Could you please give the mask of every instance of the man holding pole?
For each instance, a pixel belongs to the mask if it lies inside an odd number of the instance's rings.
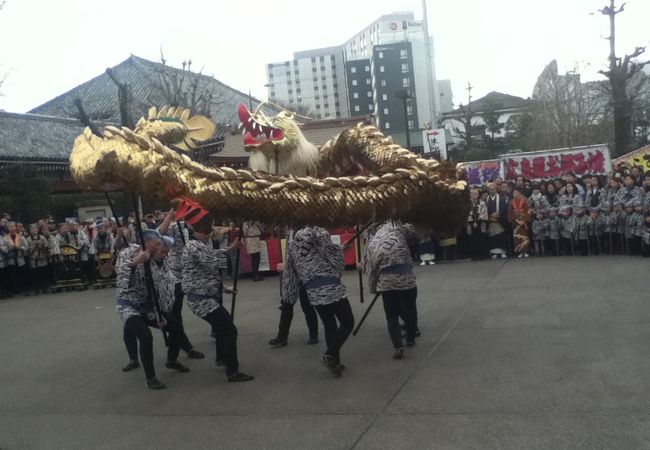
[[[386,222],[380,226],[374,234],[368,240],[366,253],[362,262],[362,267],[369,277],[370,292],[381,294],[389,333],[394,349],[393,359],[401,359],[404,355],[404,348],[401,328],[399,322],[400,317],[404,321],[406,329],[406,345],[410,347],[414,346],[417,332],[417,314],[416,303],[417,293],[416,278],[413,270],[409,243],[417,238],[417,234],[414,228],[410,225],[391,222]]]
[[[297,231],[288,245],[285,265],[282,277],[282,302],[294,304],[299,296],[300,288],[304,289],[310,303],[314,306],[324,325],[327,350],[321,358],[322,364],[328,367],[335,376],[340,377],[344,368],[340,361],[340,351],[354,326],[354,317],[349,302],[346,297],[346,290],[340,279],[344,268],[343,250],[341,246],[332,243],[330,234],[321,227],[306,227]]]
[[[240,249],[243,244],[239,238],[227,249],[214,249],[211,241],[212,225],[212,218],[208,215],[193,224],[194,235],[196,239],[186,243],[182,255],[182,290],[186,293],[188,307],[193,313],[210,324],[216,340],[217,357],[222,356],[226,367],[226,374],[228,382],[242,382],[254,380],[253,376],[240,372],[237,351],[237,329],[234,324],[231,315],[222,304],[222,282],[219,269],[227,267],[227,255],[229,251]],[[223,292],[234,292],[224,287]]]
[[[117,294],[116,307],[118,315],[124,323],[125,331],[136,337],[139,342],[140,358],[145,372],[147,388],[157,390],[167,388],[156,377],[153,361],[153,338],[149,327],[158,328],[169,333],[166,367],[179,372],[189,372],[188,368],[176,361],[179,351],[179,336],[182,331],[182,325],[178,324],[172,317],[160,311],[160,305],[156,304],[156,294],[148,292],[144,266],[152,260],[163,259],[165,254],[161,252],[161,239],[158,231],[148,230],[143,233],[143,248],[136,244],[132,244],[121,251],[116,270],[117,274]]]

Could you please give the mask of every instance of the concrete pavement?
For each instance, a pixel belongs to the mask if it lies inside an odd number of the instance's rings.
[[[342,379],[335,379],[317,362],[324,346],[306,346],[306,325],[297,307],[289,346],[271,350],[266,343],[277,332],[278,280],[273,276],[260,283],[241,281],[236,314],[242,370],[255,374],[255,382],[231,385],[213,365],[214,349],[207,325],[184,308],[187,332],[196,347],[208,355],[204,361],[181,359],[193,372],[179,375],[163,369],[164,349],[160,333],[154,334],[156,365],[160,378],[169,388],[155,393],[144,387],[142,370],[124,374],[119,370],[127,359],[121,340],[121,325],[113,309],[113,289],[70,293],[0,301],[0,449],[29,448],[145,448],[422,449],[473,449],[650,448],[650,311],[647,285],[649,260],[623,257],[572,258],[568,257],[444,264],[418,269],[420,327],[424,335],[402,361],[394,361],[380,302],[357,337],[351,337],[341,355],[348,368]],[[359,305],[355,272],[344,275],[357,321],[368,303]]]

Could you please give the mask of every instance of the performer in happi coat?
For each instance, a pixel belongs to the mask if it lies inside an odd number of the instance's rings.
[[[545,217],[545,210],[540,209],[535,211],[535,217],[532,222],[531,227],[532,234],[534,246],[535,256],[545,256],[546,254],[545,243],[548,233],[546,228],[547,224]]]
[[[237,352],[237,329],[230,314],[222,304],[222,292],[233,292],[228,288],[224,288],[219,269],[225,268],[227,264],[227,252],[242,248],[242,242],[238,238],[228,249],[214,249],[211,241],[212,225],[212,220],[210,216],[206,216],[193,225],[194,235],[196,239],[186,242],[182,255],[181,263],[182,269],[182,289],[187,296],[187,303],[190,310],[196,315],[210,324],[215,337],[217,359],[222,356],[226,369],[227,382],[239,382],[252,381],[254,377],[239,371],[239,364]]]
[[[599,255],[603,252],[603,238],[605,226],[605,220],[601,215],[599,207],[591,207],[589,210],[590,217],[588,230],[589,240],[590,254]]]
[[[179,350],[179,336],[183,329],[171,314],[166,313],[161,306],[167,304],[173,295],[173,284],[160,275],[161,271],[155,271],[154,266],[164,259],[160,234],[152,230],[144,230],[144,248],[136,244],[131,244],[120,252],[117,264],[117,293],[116,306],[117,312],[125,327],[125,344],[133,363],[134,357],[128,336],[135,335],[139,345],[139,355],[145,374],[147,387],[157,390],[167,387],[157,379],[153,362],[153,337],[149,327],[159,328],[169,333],[166,367],[181,373],[189,372],[188,368],[177,361]],[[148,292],[144,265],[148,261],[150,264],[156,299],[151,297],[154,293]]]
[[[467,243],[469,248],[469,256],[473,259],[483,259],[487,257],[487,236],[489,221],[488,211],[486,203],[480,198],[478,189],[472,189],[470,192],[470,201],[471,205],[466,226]]]
[[[340,351],[352,331],[354,324],[354,318],[341,277],[344,266],[343,250],[341,246],[332,243],[330,235],[325,229],[318,227],[304,227],[296,232],[288,246],[286,260],[282,280],[282,301],[286,303],[295,303],[301,287],[305,289],[310,302],[315,308],[324,326],[327,349],[321,360],[322,364],[328,367],[335,376],[340,377],[345,367],[341,364]]]
[[[559,208],[551,207],[548,211],[548,217],[545,218],[545,223],[544,227],[546,232],[546,249],[549,254],[553,254],[558,257],[560,253],[559,249],[560,233],[560,219],[557,214]]]
[[[581,203],[576,205],[576,213],[575,218],[576,224],[575,235],[575,239],[577,247],[577,251],[579,251],[581,256],[588,256],[590,248],[589,243],[589,228],[591,221],[590,216],[586,214],[586,210],[583,204]]]
[[[27,237],[29,266],[29,285],[35,295],[40,292],[46,293],[49,285],[49,277],[48,268],[50,253],[50,241],[42,234],[38,224],[31,224],[29,228],[29,236]],[[47,227],[45,224],[41,227]]]
[[[564,255],[569,255],[574,256],[574,238],[576,227],[576,220],[571,206],[565,205],[559,209],[560,217],[560,233],[562,250]]]
[[[182,287],[182,256],[185,245],[190,239],[189,230],[185,222],[174,220],[175,216],[175,210],[171,209],[166,215],[158,230],[162,235],[170,237],[171,246],[169,250],[169,255],[166,260],[174,276],[175,281],[174,292],[174,301],[170,312],[179,323],[183,325],[182,311],[185,294]],[[202,359],[206,356],[201,352],[195,349],[185,333],[183,333],[180,338],[179,345],[189,358],[196,359]]]
[[[28,266],[26,264],[26,256],[28,249],[28,243],[24,236],[18,232],[17,227],[15,222],[8,222],[7,227],[7,232],[4,236],[0,238],[0,258],[3,262],[4,266],[2,273],[7,291],[12,294],[17,294],[26,292],[26,279]]]
[[[370,293],[380,293],[382,297],[388,330],[394,349],[393,358],[400,359],[404,356],[404,344],[399,319],[403,319],[406,329],[406,347],[414,347],[417,330],[417,310],[416,306],[417,292],[416,278],[412,268],[413,263],[409,248],[409,243],[418,237],[414,228],[407,224],[388,222],[380,225],[367,243],[367,248],[362,263],[363,271],[368,274]]]
[[[497,191],[495,183],[488,183],[488,197],[486,201],[489,220],[489,224],[488,228],[490,253],[493,259],[498,257],[505,258],[507,245],[506,228],[508,216],[508,205],[505,199]]]
[[[300,305],[304,315],[308,329],[309,337],[307,341],[307,345],[313,345],[319,343],[319,337],[318,318],[316,310],[310,301],[305,288],[301,286],[299,292],[299,297]],[[281,313],[278,328],[278,332],[275,338],[271,339],[268,344],[272,347],[277,348],[288,345],[288,337],[294,313],[294,303],[285,302],[281,302],[280,309]],[[283,276],[285,264],[280,262],[277,267],[281,277]],[[288,244],[292,240],[294,232],[290,231],[288,238]]]

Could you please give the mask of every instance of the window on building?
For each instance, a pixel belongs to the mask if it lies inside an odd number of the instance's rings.
[[[319,95],[315,95],[314,97],[317,101],[318,99],[319,101],[320,97]]]
[[[318,72],[317,71],[316,67],[312,67],[312,72],[314,73]]]
[[[381,52],[378,52],[378,57],[379,59],[383,59],[384,55],[383,52],[379,51]]]
[[[371,104],[368,105],[368,110],[371,111],[373,110],[373,105]]]
[[[296,69],[294,73],[296,74],[294,75],[299,75],[299,70]]]
[[[339,118],[341,117],[341,115],[340,111],[336,111],[336,117]]]
[[[371,80],[372,79],[368,78],[366,80],[366,85],[370,85],[371,84]]]
[[[387,86],[386,85],[386,80],[380,80],[380,85],[383,87]]]
[[[320,104],[317,104],[316,107],[316,109],[320,109],[321,108]]]
[[[329,108],[329,104],[327,103],[325,103],[324,106],[324,108]]]
[[[368,91],[367,93],[367,97],[371,98],[372,96],[372,91]]]
[[[286,74],[287,77],[290,77],[291,76],[291,72],[289,71],[287,71]]]
[[[383,110],[383,114],[386,115],[390,114],[389,113],[389,109],[388,108],[384,108]]]
[[[313,79],[313,82],[317,82],[318,80],[317,76],[316,78],[315,76]]]
[[[299,88],[297,88],[296,91],[297,94],[300,94],[301,93],[301,89]]]
[[[403,78],[403,87],[408,87],[410,86],[410,82],[409,78]]]
[[[400,59],[407,59],[408,57],[408,51],[405,49],[401,49],[400,52]]]
[[[328,99],[328,95],[326,94],[324,94],[323,97],[324,101],[326,99]]]
[[[359,105],[355,105],[354,107],[354,111],[357,112],[361,111],[360,110],[360,106]]]
[[[326,76],[322,76],[321,79],[321,80],[325,81],[323,80],[326,80],[327,77]]]
[[[292,100],[291,98],[289,101],[290,104],[293,104],[294,102],[293,98]]]
[[[407,115],[412,115],[413,113],[413,107],[411,105],[407,105]]]
[[[383,101],[387,101],[388,97],[387,99],[387,94],[382,94],[382,99]]]
[[[370,68],[367,64],[364,68],[365,72],[369,72],[370,70]]]
[[[271,91],[271,97],[275,97],[276,95],[275,91]]]
[[[292,89],[288,89],[288,94],[293,94],[293,90]]]
[[[353,93],[353,98],[356,99],[358,99],[358,93],[356,92]]]
[[[408,128],[411,129],[414,127],[414,121],[412,120],[408,120]]]
[[[407,73],[409,72],[408,65],[409,64],[403,63],[401,65],[401,69],[402,73]]]
[[[357,86],[357,81],[358,80],[354,79],[352,81],[352,86]]]
[[[322,85],[322,89],[325,90],[327,90],[327,85],[323,84],[325,85]]]
[[[338,93],[334,93],[334,97],[337,98],[339,97],[339,94]]]
[[[384,73],[383,72],[385,71],[385,67],[382,65],[380,65],[380,72]]]
[[[325,66],[321,65],[320,68],[322,73],[323,72],[325,71]]]
[[[314,91],[318,91],[319,89],[319,87],[318,86],[314,86]]]
[[[320,56],[319,60],[322,62],[324,61],[324,56]]]
[[[356,67],[352,66],[350,69],[351,74],[352,73],[356,73]]]
[[[338,88],[338,84],[336,83],[334,83],[333,86],[334,89],[337,89]]]
[[[315,63],[316,62],[316,58],[314,57],[312,57],[311,60],[312,63]]]
[[[390,122],[385,122],[384,127],[386,129],[390,129]]]

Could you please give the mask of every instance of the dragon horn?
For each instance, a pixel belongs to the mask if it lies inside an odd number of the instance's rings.
[[[204,208],[197,202],[187,198],[179,197],[180,203],[176,209],[176,220],[185,219],[187,223],[191,225],[196,223],[206,216],[209,212]]]

